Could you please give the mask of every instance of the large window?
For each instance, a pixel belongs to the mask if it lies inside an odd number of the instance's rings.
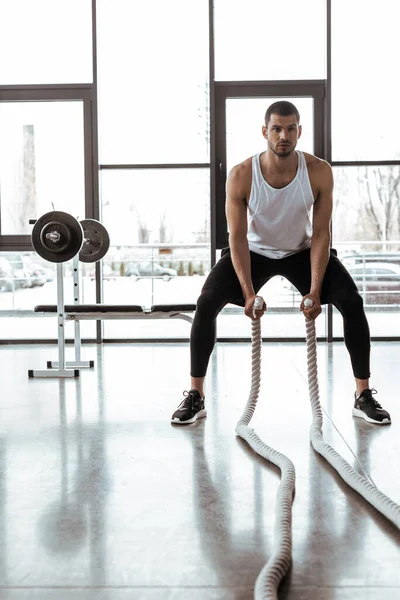
[[[92,21],[91,0],[69,0],[65,2],[50,0],[0,0],[0,85],[53,84],[89,83],[93,81],[92,56]]]
[[[199,294],[206,275],[210,269],[210,222],[209,169],[154,169],[102,170],[102,204],[103,222],[109,231],[112,245],[104,261],[104,273],[105,277],[104,298],[107,303],[121,302],[123,298],[129,303],[150,307],[154,304],[195,303]],[[122,324],[111,321],[104,324],[107,337],[123,337],[136,338],[165,336],[170,337],[188,337],[188,324],[167,324],[160,321],[149,323],[135,321]]]
[[[217,81],[265,80],[325,79],[326,75],[326,3],[320,0],[309,0],[302,2],[295,0],[287,0],[281,5],[272,0],[214,0],[215,28],[215,75]]]
[[[333,222],[334,244],[342,261],[352,276],[363,298],[371,330],[372,336],[400,336],[400,322],[397,316],[400,308],[400,166],[377,165],[367,166],[335,167],[334,171],[336,184]],[[343,333],[341,317],[334,311],[334,335],[340,337]]]
[[[209,95],[208,4],[203,0],[153,0],[149,2],[138,0],[98,0],[98,58],[100,149],[100,164],[180,163],[209,162]]]
[[[110,233],[111,247],[104,262],[104,298],[106,302],[126,301],[148,307],[154,304],[195,303],[206,275],[210,271],[211,226],[209,158],[210,154],[209,83],[209,26],[208,3],[203,0],[181,0],[141,2],[137,0],[99,0],[97,17],[98,31],[99,133],[100,147],[102,219]],[[189,334],[187,323],[131,321],[126,323],[105,322],[104,331],[107,338],[147,338],[178,337],[187,339]]]
[[[378,3],[361,0],[333,0],[332,5],[332,157],[334,161],[357,161],[400,160],[400,125],[396,116],[397,108],[400,103],[400,81],[397,75],[399,60],[398,32],[400,16],[400,3],[395,0],[382,0]]]
[[[0,184],[1,188],[0,223],[0,231],[2,235],[15,235],[30,234],[32,228],[28,221],[55,209],[65,211],[82,218],[85,212],[84,118],[83,101],[45,102],[0,102]]]
[[[103,170],[101,179],[102,219],[109,232],[113,246],[125,246],[139,244],[164,243],[171,244],[209,242],[210,236],[209,192],[209,169],[159,169]]]

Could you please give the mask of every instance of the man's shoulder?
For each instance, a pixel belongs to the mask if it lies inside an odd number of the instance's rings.
[[[250,177],[251,179],[252,167],[252,158],[254,157],[250,157],[239,163],[232,168],[229,173],[229,179],[237,181],[246,181]]]
[[[319,158],[311,154],[303,152],[305,159],[309,177],[312,185],[314,185],[319,189],[328,186],[332,185],[333,176],[332,169],[329,163],[325,160]]]
[[[330,165],[325,159],[321,159],[316,156],[306,152],[303,152],[306,163],[308,170],[317,173],[326,173],[332,169]]]

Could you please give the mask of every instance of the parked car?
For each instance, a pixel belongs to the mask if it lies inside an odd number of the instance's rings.
[[[32,280],[28,265],[22,254],[18,253],[11,252],[7,252],[7,260],[11,266],[12,270],[12,275],[14,282],[14,289],[25,288],[32,287]]]
[[[400,266],[400,252],[391,251],[393,252],[381,251],[383,252],[367,252],[361,253],[355,252],[351,252],[342,256],[341,260],[345,266],[357,264],[366,264],[372,262],[399,264]]]
[[[140,278],[140,275],[138,267],[136,263],[129,263],[125,266],[125,270],[124,272],[125,276],[130,277],[132,277],[136,279]]]
[[[369,262],[364,264],[355,264],[347,267],[347,269],[354,280],[367,305],[392,304],[400,304],[400,265],[394,263],[378,262]]]
[[[45,283],[54,279],[53,272],[48,268],[41,265],[37,263],[27,263],[28,273],[29,271],[29,276],[31,280],[31,287],[37,287],[45,285]]]
[[[12,268],[8,260],[4,257],[0,257],[0,292],[5,292],[12,291],[13,287],[13,283]]]
[[[165,267],[164,267],[157,263],[148,262],[139,264],[131,263],[128,264],[125,270],[125,275],[138,278],[143,277],[161,278],[165,281],[168,281],[172,278],[177,276],[177,270]]]

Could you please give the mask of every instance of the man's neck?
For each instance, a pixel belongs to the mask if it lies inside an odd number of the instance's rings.
[[[273,152],[267,148],[262,158],[264,158],[264,163],[268,169],[270,169],[276,172],[280,172],[282,173],[294,170],[297,168],[298,160],[297,152],[295,150],[287,156],[282,157],[277,155]]]

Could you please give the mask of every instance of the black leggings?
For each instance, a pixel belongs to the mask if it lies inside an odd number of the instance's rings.
[[[244,307],[244,300],[240,284],[233,266],[229,248],[222,250],[221,258],[212,269],[206,280],[199,298],[190,337],[191,363],[191,377],[205,377],[209,361],[216,339],[216,317],[226,304],[231,303]],[[321,304],[333,304],[342,315],[344,328],[344,341],[349,352],[354,376],[359,379],[368,379],[370,375],[370,332],[363,306],[363,301],[351,276],[336,256],[335,250],[331,250],[330,258],[323,281],[321,293]],[[307,249],[288,257],[274,260],[250,251],[251,273],[255,294],[272,276],[279,275],[285,277],[296,287],[302,296],[309,294],[311,282],[310,250]]]

